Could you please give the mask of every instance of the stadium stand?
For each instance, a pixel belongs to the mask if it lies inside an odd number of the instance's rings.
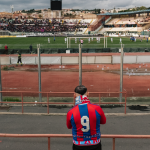
[[[101,34],[103,34],[105,33],[109,35],[118,35],[118,31],[119,33],[119,35],[128,35],[139,36],[139,32],[146,31],[144,30],[149,30],[150,26],[150,15],[149,17],[150,10],[144,10],[140,11],[126,12],[117,13],[113,13],[99,14],[98,16],[102,17],[104,16],[109,18],[109,20],[103,24],[103,27],[99,28],[101,29],[93,33]],[[147,15],[139,15],[143,13]],[[110,15],[110,19],[109,17]]]
[[[13,32],[42,32],[40,33],[48,32],[75,32],[76,29],[78,29],[78,32],[84,32],[84,28],[87,28],[89,25],[92,19],[87,19],[83,21],[82,19],[82,21],[70,19],[64,20],[59,22],[59,21],[55,19],[51,20],[47,19],[46,20],[38,19],[13,19],[15,20],[7,19],[0,19],[0,25],[1,23],[0,30],[7,30]]]

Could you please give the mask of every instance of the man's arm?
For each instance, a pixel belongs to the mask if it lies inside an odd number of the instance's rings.
[[[66,124],[68,129],[71,129],[72,127],[70,119],[71,117],[71,113],[69,111],[67,114],[66,120]]]
[[[104,113],[102,109],[101,110],[101,106],[100,108],[101,113],[100,116],[101,114],[100,124],[105,124],[106,122],[106,118]]]
[[[106,118],[104,113],[100,106],[98,106],[96,110],[97,110],[101,117],[100,120],[100,124],[105,124],[106,122]]]

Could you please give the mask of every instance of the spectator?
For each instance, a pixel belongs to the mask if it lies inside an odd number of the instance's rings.
[[[30,51],[30,54],[32,54],[32,43],[29,47]]]
[[[72,129],[73,139],[73,150],[101,150],[101,144],[100,135],[101,137],[100,128],[100,124],[105,124],[106,122],[106,118],[104,113],[100,106],[96,105],[91,103],[87,96],[87,89],[85,86],[81,85],[82,86],[77,86],[75,89],[76,102],[74,107],[67,113],[67,127],[70,129]]]
[[[26,19],[20,19],[22,20],[17,19],[13,20],[9,19],[4,19],[6,20],[1,19],[0,22],[1,23],[0,30],[8,30],[12,32],[43,32],[41,33],[50,32],[73,32],[77,29],[76,28],[80,30],[80,28],[88,28],[86,27],[90,24],[89,23],[79,24],[76,22],[66,22],[65,20],[65,23],[61,24],[62,22],[61,20],[60,22],[54,19],[53,18],[52,22],[49,22],[49,19],[45,19],[41,20],[35,19],[30,20]]]
[[[8,54],[8,46],[6,45],[4,46],[5,50],[5,54]]]

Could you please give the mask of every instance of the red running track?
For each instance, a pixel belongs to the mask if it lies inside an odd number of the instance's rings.
[[[83,65],[83,74],[82,72],[83,79],[82,77],[83,84],[87,87],[89,92],[119,92],[120,86],[120,76],[119,74],[114,72],[114,71],[118,71],[119,73],[120,65],[118,64],[114,65],[110,64],[106,65]],[[62,65],[60,70],[60,65],[45,65],[40,68],[44,69],[41,74],[42,80],[41,79],[42,85],[42,92],[73,92],[75,87],[79,84],[79,80],[78,65],[70,65],[64,66]],[[38,76],[37,65],[23,65],[25,66],[21,66],[15,67],[15,71],[2,71],[2,90],[7,91],[38,91]],[[149,96],[150,94],[149,89],[150,91],[150,77],[149,75],[143,76],[130,76],[125,74],[123,78],[123,92],[127,91],[127,97],[140,97]],[[134,73],[137,67],[139,72],[145,72],[145,69],[147,69],[147,72],[150,72],[150,64],[125,64],[124,67],[124,71],[127,72],[126,68],[129,68],[131,72],[133,68]],[[110,95],[108,94],[104,96],[113,97],[117,95]],[[67,95],[60,95],[63,96],[69,96]],[[33,71],[32,72],[33,69],[37,69]],[[57,96],[59,95],[55,95],[53,96]],[[138,67],[141,66],[141,68]],[[101,69],[104,68],[104,70]]]

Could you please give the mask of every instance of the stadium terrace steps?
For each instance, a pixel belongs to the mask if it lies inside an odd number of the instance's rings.
[[[141,31],[144,29],[141,27],[116,27],[112,28],[103,28],[103,31],[102,29],[100,33],[102,34],[106,31],[113,31],[117,32],[118,30],[118,32],[123,31],[135,31],[136,32]]]
[[[92,20],[94,19],[92,19],[89,25],[89,26],[97,19]],[[84,34],[88,33],[88,28],[84,31],[83,35]]]

